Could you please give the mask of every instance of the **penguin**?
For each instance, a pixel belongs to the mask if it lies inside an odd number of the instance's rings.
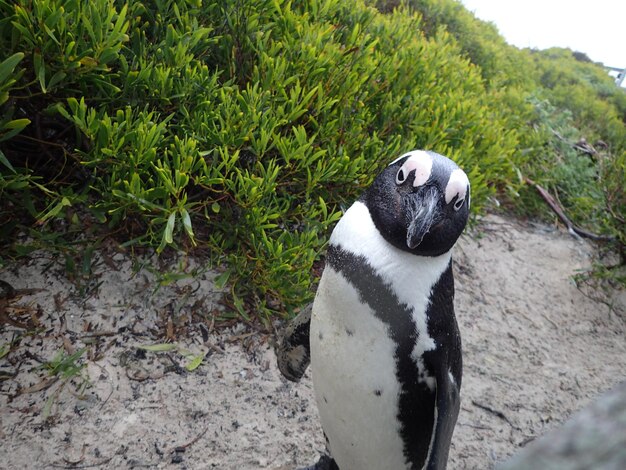
[[[450,444],[459,411],[462,374],[461,339],[454,311],[454,285],[451,250],[466,226],[469,214],[470,184],[467,175],[451,160],[433,151],[413,150],[392,161],[339,220],[330,236],[325,265],[313,303],[305,308],[286,329],[276,348],[279,369],[288,380],[299,381],[310,362],[316,400],[328,453],[309,469],[373,470],[416,469],[438,470],[446,468]]]

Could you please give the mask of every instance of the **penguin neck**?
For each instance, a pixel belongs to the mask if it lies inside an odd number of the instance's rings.
[[[451,262],[451,250],[441,255],[433,257],[420,256],[397,248],[385,240],[376,227],[373,221],[368,208],[363,202],[357,200],[346,212],[336,226],[330,238],[330,244],[364,258],[379,275],[393,288],[394,292],[400,301],[410,306],[422,305],[427,302],[432,288]]]

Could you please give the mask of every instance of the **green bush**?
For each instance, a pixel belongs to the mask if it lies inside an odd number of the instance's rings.
[[[25,251],[15,236],[24,231],[48,244],[56,230],[73,230],[88,238],[93,224],[124,236],[126,246],[147,246],[156,249],[203,250],[226,269],[219,282],[228,282],[234,311],[247,318],[251,311],[268,314],[288,312],[311,299],[312,266],[322,253],[329,231],[341,212],[391,159],[412,148],[428,148],[452,157],[467,171],[472,184],[473,211],[480,213],[495,193],[513,198],[520,188],[519,172],[526,170],[544,142],[531,122],[539,118],[529,100],[531,80],[519,72],[516,60],[535,66],[529,55],[511,54],[502,40],[490,46],[497,34],[492,27],[483,36],[465,13],[450,31],[410,4],[383,13],[362,0],[260,1],[142,0],[22,0],[0,3],[0,49],[7,55],[0,63],[0,217],[4,244],[15,254]],[[610,140],[619,136],[610,99],[606,105],[590,104],[586,116],[607,115],[596,134]],[[465,41],[477,34],[470,46],[454,35],[463,30]],[[603,96],[610,95],[603,81]]]
[[[497,89],[507,86],[521,86],[528,87],[532,81],[534,64],[529,56],[515,47],[508,45],[493,23],[487,22],[478,19],[459,2],[454,0],[407,0],[407,5],[422,16],[423,28],[425,34],[429,37],[435,36],[439,31],[444,30],[453,36],[459,45],[460,53],[466,57],[479,68],[480,73],[490,88]],[[379,0],[379,6],[386,4],[385,0]]]
[[[539,183],[555,197],[573,223],[592,232],[612,237],[616,240],[613,244],[624,263],[626,259],[623,252],[626,245],[626,226],[624,222],[626,211],[626,173],[625,168],[626,152],[622,151],[615,153],[608,147],[598,145],[596,149],[583,152],[577,148],[581,142],[581,131],[575,125],[575,120],[571,111],[555,107],[548,100],[529,99],[536,112],[535,131],[535,147],[528,152],[532,157],[521,166],[521,171],[534,181]],[[545,217],[555,216],[537,196],[535,188],[527,185],[521,192],[524,211],[528,214],[541,214]]]
[[[573,124],[582,133],[586,134],[587,140],[592,141],[601,139],[612,145],[612,150],[616,153],[626,148],[626,94],[623,89],[616,87],[613,80],[603,68],[594,63],[578,60],[576,54],[569,50],[557,48],[533,52],[531,56],[537,65],[538,80],[543,89],[543,95],[556,107],[569,110],[572,114]]]
[[[622,263],[626,263],[624,252],[626,208],[623,204],[626,192],[623,165],[626,142],[626,91],[617,87],[602,65],[594,63],[583,53],[556,48],[543,51],[521,50],[506,44],[493,25],[477,19],[455,0],[410,0],[406,3],[423,17],[424,31],[430,38],[444,30],[453,35],[461,54],[478,67],[493,100],[491,105],[509,110],[504,128],[516,130],[518,144],[513,160],[520,178],[530,177],[560,197],[560,201],[572,219],[589,230],[616,237],[615,247],[621,254]],[[548,213],[534,188],[514,185],[509,194],[519,192],[522,198],[514,202],[519,212],[555,217]],[[583,138],[597,147],[597,153],[590,156],[575,149],[574,144]],[[383,11],[391,11],[399,2],[379,0],[376,4]]]

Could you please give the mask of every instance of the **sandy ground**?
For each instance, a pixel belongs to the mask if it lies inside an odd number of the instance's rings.
[[[99,253],[91,278],[68,281],[61,263],[42,254],[0,271],[0,279],[18,289],[19,296],[1,308],[0,352],[0,467],[9,469],[58,468],[290,469],[314,462],[323,446],[309,372],[300,384],[287,383],[278,373],[269,334],[254,332],[242,325],[216,330],[213,321],[220,295],[212,283],[215,273],[198,271],[192,260],[183,261],[188,272],[196,271],[196,276],[167,283],[164,275],[132,264],[124,255]],[[593,294],[601,300],[593,300],[578,289],[571,276],[590,264],[593,247],[553,228],[492,215],[484,219],[470,236],[463,237],[454,254],[457,283],[456,311],[464,343],[464,374],[461,412],[453,439],[449,465],[450,469],[487,469],[560,422],[601,393],[626,378],[626,293]],[[164,343],[166,337],[175,344],[174,349],[160,353],[140,347]]]

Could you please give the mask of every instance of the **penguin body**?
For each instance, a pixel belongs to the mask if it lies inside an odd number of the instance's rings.
[[[461,378],[461,344],[453,307],[454,286],[451,265],[451,249],[467,222],[469,199],[469,183],[464,173],[449,159],[431,152],[415,151],[404,155],[390,164],[375,180],[365,194],[348,209],[335,228],[330,238],[325,267],[309,317],[309,351],[298,356],[311,360],[315,394],[332,464],[326,468],[355,469],[443,469],[446,465],[449,446],[458,413]]]

